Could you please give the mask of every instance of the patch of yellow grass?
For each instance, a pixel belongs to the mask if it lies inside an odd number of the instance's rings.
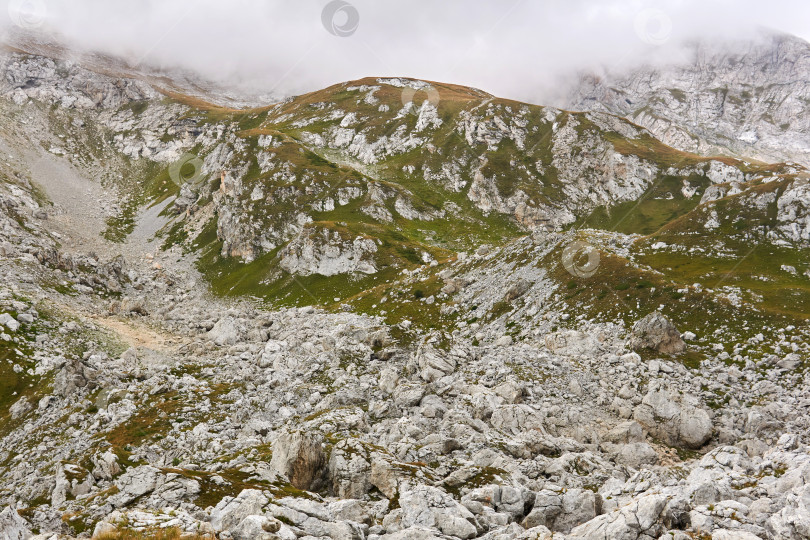
[[[184,533],[176,528],[165,529],[145,532],[123,531],[108,532],[93,537],[93,540],[215,540],[214,536],[210,534],[194,534]]]

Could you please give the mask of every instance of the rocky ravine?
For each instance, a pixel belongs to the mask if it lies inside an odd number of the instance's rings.
[[[338,310],[311,306],[267,310],[246,300],[227,303],[208,294],[199,275],[178,250],[159,250],[144,232],[172,218],[141,209],[133,218],[135,232],[124,244],[101,240],[89,247],[57,214],[67,203],[23,159],[32,145],[69,158],[81,175],[108,158],[123,171],[132,166],[121,154],[170,163],[195,141],[216,148],[205,165],[213,173],[239,143],[235,127],[182,125],[179,104],[160,105],[136,119],[117,109],[154,91],[133,81],[110,85],[104,77],[55,69],[42,73],[32,98],[63,101],[77,89],[62,78],[78,77],[82,91],[54,116],[9,88],[2,113],[27,119],[28,127],[3,135],[6,143],[0,190],[0,340],[2,355],[0,426],[0,530],[9,538],[89,537],[120,538],[128,531],[171,529],[189,537],[381,539],[442,538],[657,539],[661,538],[800,539],[810,535],[810,468],[806,325],[762,328],[752,338],[731,342],[729,334],[705,335],[699,326],[677,329],[658,311],[643,316],[626,306],[635,324],[576,310],[572,291],[553,277],[552,260],[573,235],[541,231],[440,262],[429,257],[405,270],[375,307],[379,315],[358,313],[348,302]],[[304,273],[365,272],[374,245],[329,238],[338,255],[325,268],[314,235],[290,246],[285,257]],[[131,126],[91,147],[75,137],[58,137],[52,123],[86,105],[91,113],[84,120]],[[72,201],[98,220],[119,216],[121,194],[110,187]],[[590,240],[607,254],[627,256],[632,237],[609,233]],[[454,325],[433,327],[410,319],[437,307]],[[697,366],[672,355],[685,349],[706,352]],[[183,212],[183,191],[169,199]],[[392,323],[387,312],[409,313]],[[186,200],[205,202],[204,192]],[[227,197],[231,179],[219,191]]]

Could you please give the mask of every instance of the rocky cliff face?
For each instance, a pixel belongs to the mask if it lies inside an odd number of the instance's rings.
[[[374,240],[370,238],[357,237],[353,239],[344,237],[337,231],[307,229],[282,249],[280,265],[283,269],[293,274],[306,275],[318,274],[324,276],[334,276],[340,274],[352,274],[356,273],[373,274],[378,271],[373,262],[373,255],[378,248]]]
[[[567,103],[574,110],[599,110],[621,115],[648,129],[663,142],[677,148],[702,154],[727,153],[769,161],[793,161],[810,165],[810,44],[796,37],[762,32],[763,34],[731,43],[706,41],[688,48],[685,52],[686,60],[660,66],[642,66],[627,73],[614,73],[585,77]]]
[[[5,75],[0,86],[0,92],[4,93],[17,104],[25,103],[29,98],[44,101],[56,103],[65,108],[88,109],[115,109],[134,101],[157,98],[158,94],[148,84],[138,81],[103,77],[70,62],[59,62],[50,58],[12,54],[4,55],[0,67]]]

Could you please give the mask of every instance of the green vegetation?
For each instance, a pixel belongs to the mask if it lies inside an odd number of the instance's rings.
[[[626,234],[652,234],[668,223],[690,212],[699,205],[700,195],[694,195],[687,199],[681,192],[683,181],[682,177],[664,176],[655,183],[637,200],[620,203],[610,208],[600,206],[589,215],[578,222],[576,226],[614,231]],[[688,180],[693,188],[698,187],[702,190],[710,184],[704,176],[692,175]]]
[[[568,157],[575,160],[593,150],[587,140],[603,140],[619,154],[654,164],[659,175],[637,200],[597,207],[573,224],[574,229],[596,229],[640,235],[627,258],[604,252],[598,273],[591,279],[573,279],[558,263],[560,254],[557,250],[543,260],[562,287],[559,301],[588,316],[632,322],[661,305],[682,328],[696,328],[708,304],[716,318],[747,334],[758,324],[788,324],[810,314],[810,291],[805,279],[782,272],[780,263],[806,269],[808,257],[791,247],[775,247],[762,236],[775,225],[775,206],[752,208],[745,196],[783,190],[791,180],[783,167],[722,157],[707,158],[670,148],[643,131],[634,139],[598,125],[588,115],[562,111],[549,118],[547,109],[495,98],[470,88],[435,83],[440,99],[436,109],[441,122],[414,133],[419,114],[404,114],[401,90],[370,78],[322,89],[274,107],[239,111],[211,105],[194,98],[167,93],[167,100],[191,106],[188,117],[200,125],[222,121],[235,123],[243,146],[236,157],[247,168],[234,192],[221,190],[219,175],[212,174],[208,186],[200,186],[203,206],[219,196],[219,212],[230,212],[228,227],[244,232],[245,245],[226,245],[217,228],[222,215],[207,214],[201,232],[191,234],[182,219],[172,220],[161,233],[164,248],[179,245],[198,256],[197,265],[217,295],[250,297],[274,305],[317,304],[333,310],[347,304],[357,311],[380,316],[393,325],[407,320],[426,331],[454,328],[457,316],[442,314],[442,302],[429,302],[443,286],[436,273],[460,251],[470,251],[483,244],[502,246],[526,232],[513,215],[494,210],[483,212],[473,200],[493,185],[495,202],[516,196],[530,206],[557,205],[569,199],[555,167],[554,125],[572,127],[578,136],[568,144]],[[348,241],[358,238],[374,239],[378,250],[372,256],[376,274],[292,276],[279,265],[290,229],[308,234],[327,234]],[[178,191],[166,167],[131,171],[142,179],[121,215],[110,222],[109,236],[119,241],[131,232],[136,208],[161,202]],[[701,196],[712,183],[705,175],[711,159],[720,161],[754,177],[743,193],[710,203],[721,217],[721,227],[714,232],[705,230],[707,205],[700,205]],[[371,161],[343,149],[312,143],[314,137],[332,141],[339,126],[348,126],[367,141],[402,141],[403,132],[426,138],[421,144],[403,144]],[[525,135],[519,140],[508,137],[486,142],[471,140],[458,121],[472,112],[483,127],[519,120]],[[492,321],[504,317],[508,333],[518,338],[521,326],[507,318],[517,307],[501,301],[481,315]],[[744,316],[716,290],[695,290],[694,282],[710,288],[738,287],[751,307]],[[423,266],[431,258],[439,262],[416,281],[401,272]],[[651,250],[656,241],[683,248]],[[582,174],[600,177],[604,171],[587,169]],[[417,107],[428,96],[418,92],[414,98]],[[142,104],[131,104],[134,115],[143,113]],[[776,175],[780,181],[765,183],[758,179]],[[297,220],[304,213],[313,220],[303,224]],[[248,263],[241,256],[252,252],[256,257]],[[673,98],[683,100],[683,93],[672,89]],[[673,171],[690,171],[686,178]],[[722,241],[722,253],[713,248]],[[694,365],[700,358],[684,359]]]
[[[123,192],[123,202],[120,213],[107,219],[107,227],[103,234],[106,239],[115,242],[122,242],[134,231],[138,212],[144,207],[151,207],[164,201],[169,197],[179,192],[179,187],[170,176],[169,169],[158,163],[143,160],[136,165],[129,165],[133,169],[127,173],[143,179],[138,183],[119,182],[119,187]],[[189,174],[188,169],[181,169],[181,174]]]

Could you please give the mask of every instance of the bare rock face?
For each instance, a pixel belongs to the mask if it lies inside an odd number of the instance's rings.
[[[629,72],[619,72],[583,78],[567,105],[576,110],[606,111],[623,116],[648,129],[666,144],[684,150],[707,154],[729,150],[742,155],[772,161],[794,160],[806,165],[810,162],[810,146],[808,104],[810,60],[810,44],[797,37],[765,32],[743,43],[701,42],[683,54],[689,61],[654,67],[644,66]]]
[[[273,445],[273,456],[270,464],[271,468],[275,473],[285,476],[293,486],[299,489],[308,490],[316,489],[322,482],[326,464],[326,457],[322,447],[323,440],[320,435],[310,433],[291,432],[282,434]]]
[[[369,479],[371,471],[371,465],[367,458],[365,449],[361,443],[355,440],[348,439],[339,442],[332,450],[328,467],[332,486],[332,492],[338,497],[344,499],[359,499],[368,492],[371,486]]]
[[[797,243],[805,243],[810,242],[810,181],[806,178],[795,180],[778,199],[777,204],[778,211],[777,215],[778,227],[779,232],[789,241]]]
[[[377,272],[373,257],[377,250],[377,244],[371,239],[359,236],[353,239],[344,238],[336,231],[307,229],[304,233],[292,241],[282,250],[280,266],[285,270],[291,273],[305,276],[315,274],[326,276],[355,273],[368,274],[373,274]]]
[[[83,68],[74,63],[17,54],[13,54],[4,57],[0,63],[0,67],[6,74],[0,86],[0,93],[21,104],[30,99],[56,103],[65,108],[73,108],[82,110],[97,109],[114,109],[131,102],[149,99],[157,97],[157,93],[146,83],[132,79],[119,79],[99,74]]]
[[[665,317],[660,312],[656,311],[638,321],[633,328],[628,343],[629,347],[636,350],[643,349],[651,349],[663,354],[678,354],[684,352],[686,345],[676,327]]]

